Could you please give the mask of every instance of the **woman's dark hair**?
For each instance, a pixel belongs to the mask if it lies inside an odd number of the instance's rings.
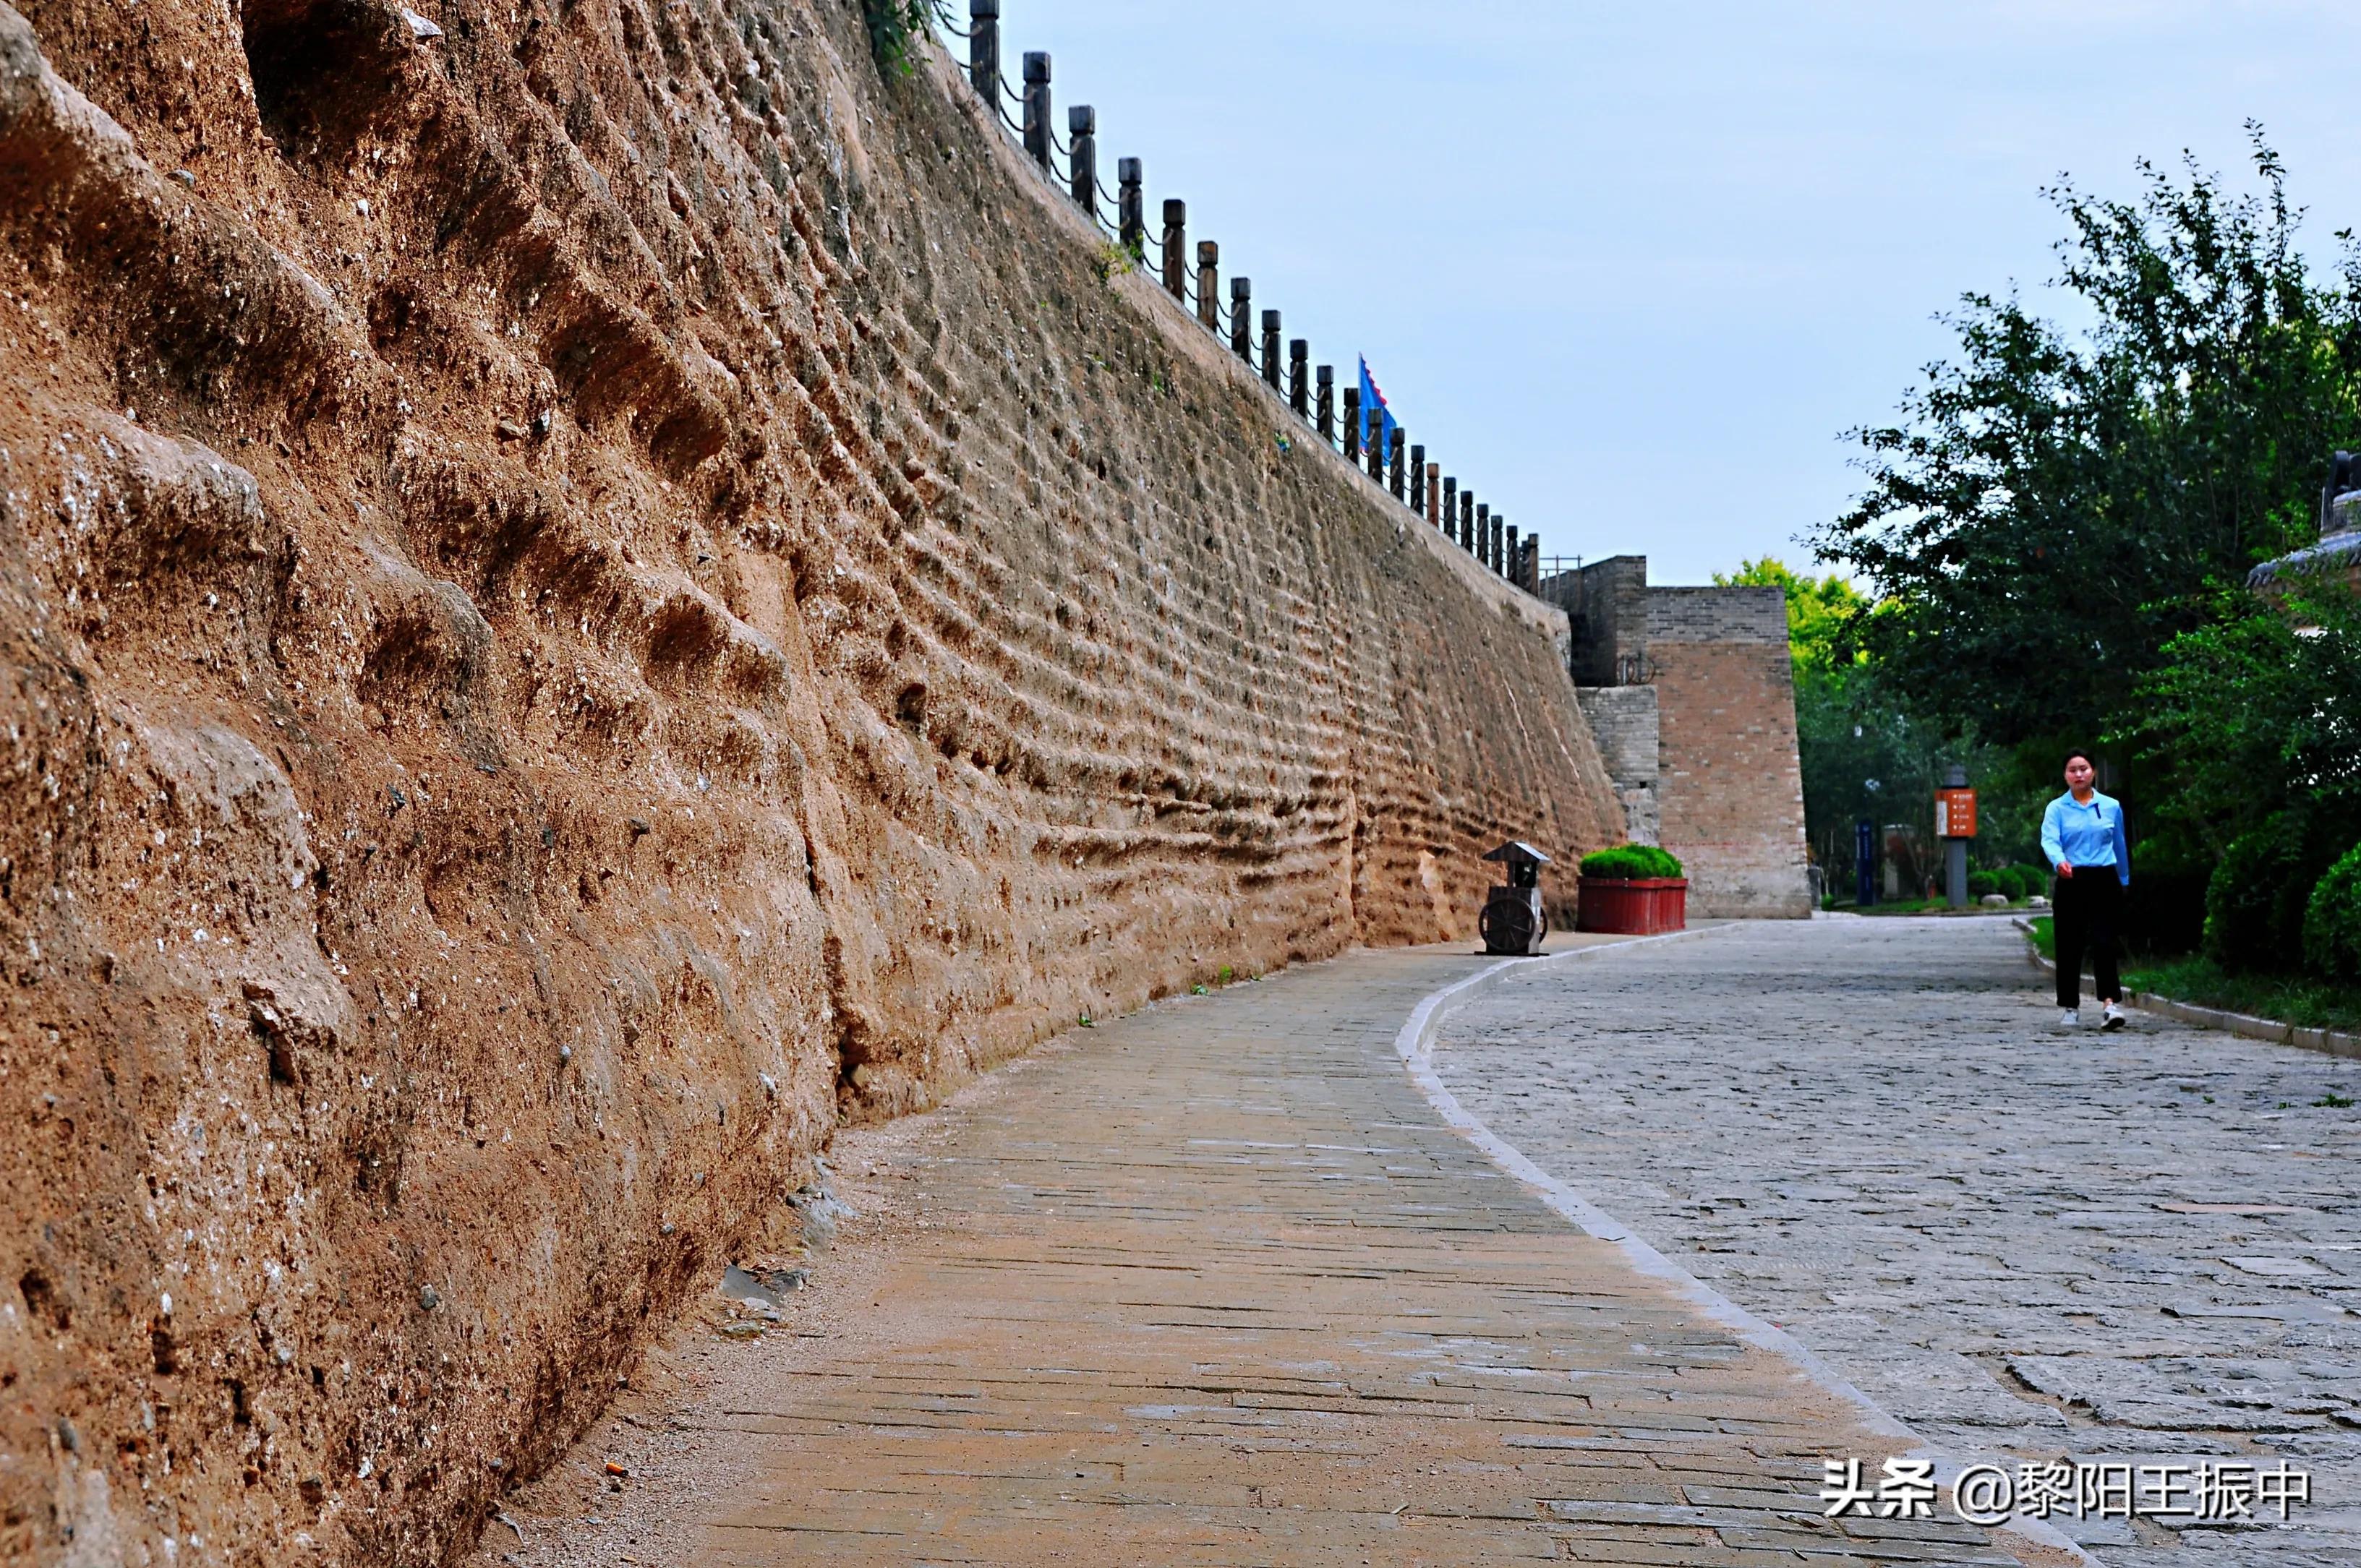
[[[2069,751],[2065,755],[2060,764],[2061,768],[2070,765],[2075,760],[2080,759],[2091,764],[2095,771],[2096,760],[2093,754],[2083,749],[2076,748]]]

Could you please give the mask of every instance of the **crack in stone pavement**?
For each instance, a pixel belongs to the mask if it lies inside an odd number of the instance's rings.
[[[2019,933],[2002,921],[1887,918],[1738,925],[1699,940],[1601,952],[1567,970],[1508,976],[1444,1020],[1432,1061],[1445,1088],[1497,1135],[1737,1305],[1773,1321],[1935,1448],[1958,1458],[2167,1463],[2230,1455],[2310,1471],[2313,1500],[2290,1527],[2235,1532],[2053,1519],[2110,1566],[2353,1564],[2361,1552],[2361,1113],[2334,1102],[2355,1097],[2361,1064],[2136,1014],[2125,1033],[2063,1035]]]
[[[837,1161],[857,1208],[901,1188],[905,1216],[866,1251],[822,1255],[780,1328],[752,1344],[695,1340],[669,1354],[688,1376],[621,1410],[554,1476],[512,1503],[523,1541],[480,1560],[544,1564],[693,1562],[735,1568],[820,1559],[854,1563],[1446,1564],[1551,1560],[1689,1564],[2018,1563],[1986,1532],[1951,1520],[1824,1519],[1817,1494],[1827,1456],[1858,1453],[1874,1466],[1899,1446],[1789,1360],[1757,1349],[1560,1216],[1442,1122],[1402,1070],[1394,1038],[1417,1002],[1488,961],[1434,949],[1361,952],[1100,1025],[896,1130],[892,1180],[859,1185],[879,1134],[848,1135]],[[613,1453],[632,1475],[607,1497],[590,1461]]]

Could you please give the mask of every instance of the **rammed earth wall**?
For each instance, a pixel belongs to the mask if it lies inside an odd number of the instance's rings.
[[[417,1],[439,38],[377,0],[52,0],[0,18],[0,1557],[16,1562],[435,1562],[597,1409],[656,1311],[698,1288],[844,1116],[895,1113],[1086,1013],[1366,943],[1467,936],[1492,842],[1521,836],[1565,858],[1622,836],[1620,814],[1553,643],[1560,617],[1491,580],[1324,450],[1022,166],[940,70],[884,82],[850,5]]]

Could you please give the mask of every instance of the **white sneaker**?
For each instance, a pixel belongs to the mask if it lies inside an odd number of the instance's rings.
[[[2103,1004],[2102,1030],[2113,1031],[2124,1028],[2127,1023],[2126,1015],[2121,1007],[2113,1002]]]
[[[2079,1010],[2070,1008],[2062,1012],[2058,1027],[2068,1030],[2079,1028],[2080,1025]]]

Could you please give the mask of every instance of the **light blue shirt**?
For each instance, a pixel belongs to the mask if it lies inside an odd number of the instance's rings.
[[[2077,867],[2115,867],[2121,884],[2129,885],[2129,860],[2122,808],[2116,800],[2094,790],[2088,804],[2077,802],[2070,791],[2049,803],[2044,813],[2041,844],[2051,866],[2063,863]]]

